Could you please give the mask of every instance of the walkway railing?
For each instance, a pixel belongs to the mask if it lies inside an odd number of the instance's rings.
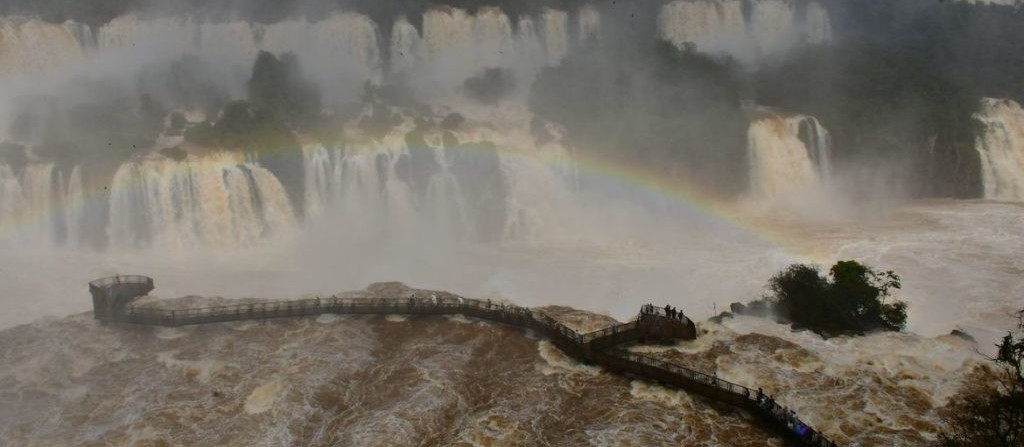
[[[533,329],[551,338],[554,344],[571,356],[585,362],[599,364],[611,370],[634,375],[691,391],[713,399],[737,406],[758,416],[792,445],[831,447],[835,444],[800,420],[792,412],[786,413],[774,400],[760,392],[686,367],[613,347],[623,343],[639,341],[648,337],[661,338],[695,338],[693,322],[681,314],[668,315],[663,309],[650,305],[643,306],[636,320],[584,334],[579,333],[542,312],[509,304],[450,296],[412,296],[404,298],[352,298],[336,296],[284,301],[264,301],[240,304],[194,308],[170,309],[129,304],[136,296],[125,302],[122,295],[152,290],[152,279],[142,276],[120,276],[90,282],[96,307],[96,318],[110,322],[166,326],[177,326],[210,323],[330,314],[373,314],[446,315],[461,314]]]
[[[621,350],[616,350],[613,354],[622,359],[641,365],[658,369],[681,378],[686,381],[711,387],[719,391],[733,395],[737,403],[761,417],[775,423],[778,428],[783,428],[789,433],[795,435],[809,445],[826,447],[835,446],[827,437],[811,428],[808,424],[801,420],[793,413],[786,414],[784,407],[780,406],[771,398],[760,391],[721,379],[714,375],[711,375],[645,355]]]

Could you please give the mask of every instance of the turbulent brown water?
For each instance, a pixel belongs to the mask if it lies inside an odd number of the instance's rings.
[[[88,313],[6,329],[0,333],[0,436],[11,445],[395,445],[782,445],[744,414],[704,399],[574,362],[548,342],[523,329],[459,317],[360,317],[325,315],[320,317],[175,328],[101,326]],[[937,430],[937,408],[944,405],[945,387],[958,384],[973,362],[965,341],[951,337],[927,339],[905,333],[825,341],[812,335],[791,333],[765,321],[745,318],[701,325],[701,338],[675,346],[633,347],[747,385],[760,385],[838,441],[863,445],[909,445],[922,443]],[[615,319],[556,305],[540,309],[582,332],[614,324]],[[931,363],[893,353],[889,348],[909,343],[935,354]],[[222,300],[191,297],[159,303],[181,307],[215,303]],[[396,291],[395,285],[347,294],[363,296]]]

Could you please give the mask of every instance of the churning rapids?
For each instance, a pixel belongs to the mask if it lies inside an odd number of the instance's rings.
[[[101,65],[119,55],[149,52],[168,59],[193,51],[225,62],[225,79],[250,63],[258,50],[294,50],[307,60],[346,63],[314,68],[326,90],[344,96],[388,70],[420,69],[429,90],[439,92],[429,111],[393,107],[389,131],[369,136],[357,125],[372,109],[345,126],[343,148],[310,143],[285,155],[302,174],[288,179],[273,172],[276,156],[187,148],[181,160],[155,153],[122,162],[104,184],[83,166],[62,166],[37,158],[20,167],[0,161],[0,274],[5,308],[0,320],[0,439],[15,445],[159,445],[170,438],[178,445],[779,445],[746,416],[701,399],[574,363],[549,343],[519,329],[460,318],[317,318],[172,329],[102,327],[90,318],[87,281],[121,272],[154,276],[159,297],[197,306],[232,298],[286,299],[356,290],[381,280],[538,307],[574,327],[590,330],[631,318],[644,302],[673,304],[700,322],[738,302],[759,298],[770,275],[791,263],[856,259],[901,274],[910,317],[907,332],[828,339],[748,316],[701,323],[699,340],[644,350],[742,384],[763,387],[813,425],[843,445],[920,445],[932,440],[941,428],[941,410],[965,381],[974,380],[989,351],[1024,300],[1024,112],[1011,100],[986,99],[979,119],[987,129],[977,143],[985,200],[912,202],[873,209],[870,218],[829,204],[839,181],[831,170],[830,134],[815,117],[751,106],[748,139],[750,191],[727,205],[646,175],[584,158],[564,140],[561,126],[535,118],[516,101],[492,109],[453,100],[460,81],[488,66],[511,67],[530,77],[601,31],[597,12],[583,7],[575,18],[554,9],[515,21],[493,7],[469,14],[457,9],[429,10],[419,30],[403,18],[394,23],[385,49],[378,25],[358,14],[337,14],[313,24],[296,19],[269,25],[124,16],[95,29],[78,23],[0,20],[0,69],[16,84],[72,64]],[[667,1],[656,18],[659,37],[752,60],[782,51],[797,41],[824,42],[832,38],[828,15],[815,1],[798,11],[785,1],[763,0],[747,15],[738,0]],[[453,129],[444,119],[455,110],[467,120]],[[180,137],[164,135],[165,147],[181,145]],[[956,328],[978,341],[949,335]]]

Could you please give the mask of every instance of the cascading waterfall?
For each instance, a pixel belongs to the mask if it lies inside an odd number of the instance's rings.
[[[476,74],[487,67],[509,67],[516,59],[511,22],[505,14],[494,8],[482,8],[473,16],[460,9],[431,9],[423,15],[423,33],[422,38],[426,55],[420,59],[427,63],[423,68],[434,74],[430,77],[447,88],[457,87],[465,78]]]
[[[0,22],[0,73],[9,74],[38,75],[51,69],[66,64],[80,63],[85,59],[84,48],[92,41],[92,34],[87,26],[70,21],[60,24],[53,24],[34,19],[28,20],[16,18],[2,18]]]
[[[759,0],[748,3],[742,0],[677,0],[665,4],[659,12],[658,21],[659,36],[677,46],[692,44],[701,51],[726,53],[750,62],[782,52],[799,42],[820,43],[831,41],[831,25],[828,12],[821,4],[812,1],[806,4],[803,15],[798,18],[798,9],[794,3],[786,0]],[[744,14],[745,4],[749,5],[749,18]]]
[[[415,69],[442,91],[450,92],[456,90],[466,78],[476,75],[488,68],[498,67],[515,70],[517,79],[530,79],[545,66],[558,64],[569,52],[568,17],[566,12],[547,9],[537,17],[522,16],[515,25],[507,15],[497,8],[480,8],[474,15],[454,8],[434,8],[424,13],[422,36],[417,35],[415,29],[402,19],[394,24],[391,54],[393,71],[409,71]],[[581,21],[586,16],[585,26],[581,24],[581,32],[596,33],[599,17],[593,9],[585,9],[580,12]]]
[[[259,47],[275,53],[290,51],[298,54],[301,62],[310,74],[324,73],[328,74],[316,80],[323,86],[333,88],[345,85],[359,85],[366,79],[378,80],[382,67],[382,58],[377,40],[377,26],[368,17],[356,14],[336,14],[324,20],[313,22],[295,19],[275,23],[263,27]]]
[[[379,142],[329,149],[320,145],[308,146],[303,149],[306,169],[306,206],[308,223],[312,225],[327,222],[345,232],[359,237],[408,236],[414,231],[436,235],[440,231],[449,230],[447,237],[454,237],[458,230],[468,227],[464,205],[453,200],[458,197],[446,188],[452,184],[442,175],[430,179],[430,184],[424,186],[427,192],[425,199],[418,200],[412,186],[400,177],[404,169],[409,169],[410,150],[397,133]],[[417,149],[429,151],[429,147]],[[432,159],[436,154],[428,154]]]
[[[303,148],[305,175],[305,213],[307,224],[315,227],[324,224],[360,238],[379,236],[396,237],[429,235],[447,240],[537,242],[560,222],[564,223],[566,210],[570,208],[573,176],[571,157],[558,141],[548,141],[538,146],[523,126],[498,132],[487,128],[471,128],[460,131],[417,125],[410,115],[404,115],[405,121],[380,138],[367,138],[350,129],[348,141],[358,141],[333,149],[316,143]]]
[[[741,53],[749,43],[743,11],[743,2],[739,0],[698,0],[696,1],[674,1],[667,4],[660,10],[658,19],[659,33],[661,37],[678,46],[689,43],[704,51],[721,51],[731,53]]]
[[[578,21],[578,26],[577,43],[584,44],[590,41],[598,39],[600,32],[601,20],[599,11],[588,5],[583,7],[579,10]]]
[[[1012,100],[987,98],[983,100],[982,110],[976,117],[984,124],[984,131],[975,144],[980,156],[984,192],[984,197],[988,199],[1014,201],[1024,201],[1024,111],[1019,104]]]
[[[530,117],[518,116],[498,128],[465,124],[460,131],[441,127],[442,116],[421,117],[411,110],[395,109],[404,120],[382,135],[370,138],[358,128],[359,118],[345,129],[345,143],[335,148],[309,143],[302,150],[304,200],[303,218],[307,227],[337,229],[360,240],[431,237],[450,241],[539,243],[574,236],[575,175],[573,158],[561,143],[558,127],[546,122],[543,130],[529,128]],[[291,237],[298,229],[297,219],[285,188],[270,170],[238,153],[216,152],[203,155],[190,154],[180,162],[157,154],[121,164],[113,175],[109,192],[99,193],[91,211],[87,209],[82,167],[61,170],[52,164],[30,162],[17,172],[10,165],[0,164],[0,229],[19,231],[11,238],[36,244],[77,246],[88,242],[85,235],[105,226],[108,247],[116,249],[154,248],[171,250],[199,248],[230,249],[252,247],[265,241]],[[106,212],[103,220],[86,225],[87,213]],[[536,131],[548,135],[537,142]]]
[[[26,240],[34,244],[53,245],[61,243],[76,245],[80,242],[80,230],[83,218],[84,194],[79,166],[72,168],[68,177],[51,163],[31,163],[23,167],[19,175],[11,166],[0,164],[0,235],[5,239],[10,235],[14,238]]]
[[[321,76],[316,80],[326,88],[360,86],[366,79],[377,80],[382,66],[381,57],[377,40],[377,26],[367,17],[359,14],[339,13],[314,22],[292,19],[266,25],[237,21],[206,21],[182,17],[142,18],[132,15],[119,17],[102,26],[97,33],[97,50],[99,54],[138,53],[142,56],[158,55],[166,59],[189,53],[217,62],[216,67],[220,69],[220,82],[225,85],[238,84],[237,80],[246,78],[258,51],[265,50],[277,53],[294,52],[311,73]]]
[[[151,159],[129,162],[120,166],[113,178],[107,231],[111,246],[123,248],[150,245],[165,248],[192,247],[204,246],[230,248],[250,246],[270,237],[288,235],[295,227],[295,218],[284,188],[271,173],[254,162],[245,162],[239,154],[222,152],[200,157],[191,157],[181,162],[165,159]]]
[[[795,4],[785,0],[761,0],[753,2],[749,27],[750,37],[756,44],[759,56],[780,53],[793,45],[796,41],[798,35],[795,25]]]
[[[750,168],[751,195],[760,199],[771,199],[820,189],[826,187],[830,174],[830,136],[815,118],[802,115],[790,116],[786,117],[770,113],[753,120],[748,131],[748,149]]]
[[[393,26],[390,42],[391,47],[389,52],[390,68],[391,72],[396,73],[409,72],[421,64],[424,53],[424,43],[417,30],[404,16],[397,20]]]
[[[544,26],[544,40],[547,59],[547,65],[558,65],[568,52],[568,17],[567,12],[550,9],[546,9],[542,15],[542,19]]]
[[[315,68],[311,73],[323,73],[323,86],[377,79],[387,65],[392,71],[433,70],[460,80],[490,66],[519,66],[526,61],[536,68],[559,63],[570,49],[571,37],[578,43],[595,37],[599,31],[600,15],[595,7],[587,5],[578,10],[576,35],[569,36],[568,13],[548,8],[535,17],[521,16],[513,28],[511,19],[497,8],[481,8],[474,14],[450,7],[435,7],[424,13],[422,35],[403,16],[396,19],[391,30],[380,30],[368,17],[353,13],[336,13],[315,22],[294,18],[266,25],[235,20],[219,21],[177,17],[120,16],[95,30],[78,23],[51,24],[37,20],[3,19],[0,23],[0,73],[33,74],[82,63],[91,54],[137,54],[149,57],[193,53],[218,62],[225,83],[246,75],[256,53],[262,49],[276,52],[291,51],[299,54],[301,60]],[[754,60],[782,52],[797,42],[823,43],[831,40],[832,29],[827,9],[813,0],[800,9],[788,0],[761,0],[750,2],[749,18],[744,15],[744,0],[675,0],[662,5],[658,18],[658,36],[679,46],[691,42],[703,51],[728,53],[745,60]],[[381,32],[390,33],[390,48],[380,49],[377,35]]]
[[[83,63],[87,57],[110,57],[114,60],[132,59],[137,60],[169,59],[185,54],[194,54],[215,63],[217,82],[230,86],[245,78],[258,51],[295,52],[309,72],[321,76],[317,81],[327,89],[360,87],[365,80],[378,80],[386,66],[393,72],[417,70],[435,73],[437,79],[462,80],[490,67],[530,67],[531,74],[544,66],[558,64],[570,50],[569,17],[565,11],[546,9],[535,17],[523,16],[515,24],[501,9],[490,7],[479,8],[473,15],[457,8],[437,7],[424,12],[422,34],[403,17],[396,18],[391,30],[378,30],[378,26],[365,15],[339,12],[315,21],[295,18],[265,25],[235,20],[221,21],[187,17],[144,17],[132,14],[115,18],[95,30],[78,23],[51,24],[37,20],[3,19],[0,23],[0,73],[33,74]],[[596,8],[584,7],[579,10],[576,43],[594,38],[599,31],[600,17]],[[390,33],[390,48],[381,49],[377,37],[382,32]]]

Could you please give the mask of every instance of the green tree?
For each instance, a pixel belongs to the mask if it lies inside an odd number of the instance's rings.
[[[829,271],[829,277],[824,276],[817,268],[803,264],[793,264],[769,280],[770,300],[779,315],[797,325],[809,328],[820,333],[840,333],[861,332],[875,329],[902,330],[906,323],[906,303],[899,301],[885,303],[892,290],[901,288],[900,277],[891,271],[877,271],[866,265],[852,261],[838,261]]]

